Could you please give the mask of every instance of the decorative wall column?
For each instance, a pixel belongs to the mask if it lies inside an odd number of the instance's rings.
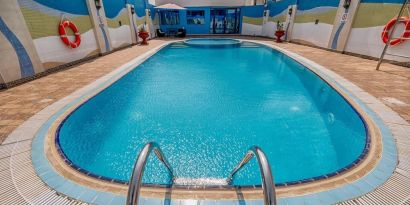
[[[267,28],[268,27],[267,24],[269,20],[269,18],[270,10],[264,10],[263,17],[262,30],[262,34],[260,35],[264,36],[268,36],[269,34],[269,32]]]
[[[0,66],[0,84],[11,82],[23,78],[32,76],[44,70],[36,50],[31,36],[17,1],[4,0],[0,0]]]
[[[297,7],[297,5],[289,5],[288,10],[288,14],[286,20],[286,25],[285,38],[284,36],[285,41],[291,41],[292,33],[294,24],[294,20],[296,15]]]
[[[132,44],[136,44],[138,41],[138,39],[137,35],[138,33],[137,29],[138,29],[136,24],[135,23],[135,10],[134,5],[130,4],[126,4],[126,6],[128,14],[130,25],[130,29],[132,41]]]
[[[154,28],[153,22],[151,17],[152,13],[151,15],[151,10],[149,9],[144,10],[146,11],[146,17],[145,15],[146,21],[145,20],[147,28],[147,29],[149,33],[150,37],[149,38],[151,39],[156,37],[155,26]]]
[[[112,50],[112,48],[110,36],[108,30],[107,20],[105,14],[104,6],[103,5],[102,0],[86,0],[88,9],[89,11],[90,17],[94,27],[94,32],[96,37],[97,43],[100,49],[100,54],[103,54]],[[99,5],[96,5],[96,1],[97,3]]]
[[[330,49],[342,52],[344,51],[346,45],[351,29],[355,17],[360,3],[360,0],[341,0],[339,4],[338,10],[336,15],[333,29],[331,37],[328,46]]]

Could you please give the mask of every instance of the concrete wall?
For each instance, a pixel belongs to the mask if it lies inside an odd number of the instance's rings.
[[[136,35],[137,27],[147,22],[145,12],[148,7],[152,8],[154,6],[147,4],[147,0],[102,0],[103,7],[97,11],[95,4],[95,0],[61,0],[57,1],[51,0],[0,0],[0,45],[0,87],[6,84],[22,79],[31,77],[46,70],[84,59],[111,51],[116,48],[136,43],[137,39]],[[69,47],[62,42],[59,33],[58,26],[62,20],[70,20],[78,27],[81,40],[80,46],[76,48]],[[74,40],[73,32],[68,28],[66,28],[68,38],[72,41]],[[130,7],[131,3],[135,8],[135,14],[132,16]]]
[[[19,5],[22,12],[41,62],[46,70],[50,68],[91,56],[99,53],[99,48],[94,34],[93,25],[88,10],[86,2],[82,0],[65,0],[57,1],[35,0],[18,0]],[[61,41],[58,30],[58,25],[62,19],[66,19],[75,23],[78,27],[81,38],[81,45],[77,48],[74,49],[66,45]],[[69,38],[73,39],[73,33],[70,29],[66,29]]]
[[[335,18],[339,4],[339,0],[317,0],[313,1],[309,0],[299,0],[297,6],[296,16],[295,17],[291,40],[306,44],[322,47],[327,47],[333,28]]]
[[[274,34],[277,29],[277,22],[279,22],[283,23],[284,28],[285,32],[286,30],[284,39],[290,40],[289,39],[291,35],[293,26],[294,18],[296,11],[296,0],[283,0],[277,2],[269,1],[267,7],[265,11],[268,15],[266,17],[263,25],[262,36],[266,36],[268,37],[275,38]],[[289,9],[292,8],[292,15],[289,15]]]
[[[244,35],[249,35],[260,36],[262,35],[263,17],[264,6],[263,5],[261,6],[252,6],[242,7],[241,12],[241,17],[242,21],[241,32]]]
[[[126,6],[126,2],[122,0],[103,0],[106,15],[107,19],[108,28],[110,35],[112,46],[114,49],[126,46],[132,44],[131,29],[131,23],[129,19],[129,15]]]
[[[384,28],[385,24],[397,15],[401,6],[402,0],[362,0],[359,6],[356,17],[353,23],[352,27],[346,46],[345,51],[375,57],[379,57],[385,44],[383,42],[381,38],[381,34]],[[390,46],[388,52],[391,53],[401,55],[410,56],[410,40],[408,40],[400,45]],[[389,59],[404,62],[410,62],[410,58],[405,58],[386,55],[386,59]],[[404,28],[404,24],[400,24],[398,28],[397,33],[393,36],[400,36]]]

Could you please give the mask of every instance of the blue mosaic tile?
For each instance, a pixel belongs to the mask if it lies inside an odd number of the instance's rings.
[[[66,192],[66,195],[70,196],[74,198],[79,198],[82,194],[87,192],[87,188],[84,187],[74,186],[70,189],[68,189],[70,190]]]
[[[288,205],[299,205],[304,204],[306,200],[305,200],[303,196],[299,197],[291,197],[287,199],[287,201]]]
[[[342,188],[347,192],[348,192],[350,197],[353,198],[360,196],[366,193],[363,192],[358,188],[351,184],[348,185],[346,185]]]
[[[111,202],[110,201],[110,205],[124,205],[126,202],[126,197],[124,196],[115,196]],[[157,205],[153,203],[151,203],[154,205]],[[162,203],[161,205],[163,205]]]
[[[165,200],[161,199],[146,198],[144,199],[139,200],[143,203],[140,204],[145,205],[163,205],[168,203],[164,203],[164,201]]]
[[[103,205],[110,204],[110,203],[114,198],[113,194],[105,193],[100,193],[98,194],[97,194],[96,198],[95,198],[93,203],[97,204],[98,205]]]
[[[198,205],[215,205],[216,204],[216,200],[200,200]]]
[[[88,189],[87,188],[86,192],[84,192],[79,196],[79,200],[89,203],[93,203],[94,202],[94,198],[97,196],[98,192],[94,190]]]
[[[328,192],[319,192],[321,193],[314,194],[320,199],[320,203],[318,204],[334,204],[335,202],[335,201]]]
[[[238,205],[238,204],[231,200],[216,200],[216,205]]]
[[[263,200],[246,200],[246,204],[249,205],[264,205],[264,204]]]
[[[55,178],[48,180],[47,183],[49,186],[55,189],[61,186],[65,183],[66,183],[67,180],[62,177],[55,177]]]

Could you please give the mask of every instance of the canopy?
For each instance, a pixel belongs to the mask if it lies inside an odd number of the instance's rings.
[[[186,10],[186,8],[180,6],[175,4],[169,3],[167,4],[165,4],[160,6],[154,7],[157,9],[162,9],[177,10]]]

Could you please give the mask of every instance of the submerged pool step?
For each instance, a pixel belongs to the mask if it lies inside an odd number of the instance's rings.
[[[229,185],[226,179],[220,178],[190,178],[178,177],[174,179],[174,185],[181,185],[188,186],[186,185],[199,186],[224,186]]]
[[[261,46],[258,45],[253,43],[243,42],[240,47],[243,48],[258,48]]]
[[[169,47],[172,48],[185,48],[190,47],[184,44],[176,43],[177,44],[173,44]]]

